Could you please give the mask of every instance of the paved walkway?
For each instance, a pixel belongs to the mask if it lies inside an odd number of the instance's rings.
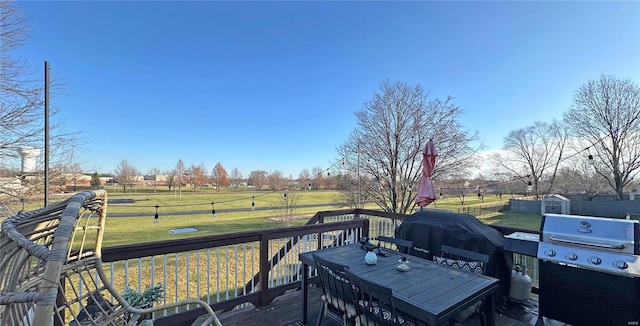
[[[160,215],[189,215],[210,214],[212,209],[203,209],[201,210],[197,210],[174,212],[164,212]],[[145,217],[149,216],[149,212],[140,212],[136,213],[108,213],[108,217],[139,217],[143,216]],[[329,208],[337,209],[335,204],[308,204],[306,205],[296,205],[296,208],[330,207]],[[238,209],[216,209],[216,213],[235,212],[247,212],[252,211],[251,208],[240,208]],[[256,207],[254,211],[258,211],[273,210],[273,207]],[[122,204],[114,203],[108,203],[109,206],[117,206]],[[154,208],[151,205],[150,208]]]

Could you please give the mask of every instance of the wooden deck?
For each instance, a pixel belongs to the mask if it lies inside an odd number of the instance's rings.
[[[224,326],[274,326],[278,325],[287,326],[296,326],[301,325],[302,299],[301,291],[292,291],[277,298],[270,305],[259,308],[249,307],[218,314],[219,318]],[[537,297],[533,294],[527,303],[522,304],[510,302],[496,314],[496,326],[532,326],[536,324],[538,318],[537,311]],[[321,305],[320,296],[322,292],[320,288],[312,287],[309,292],[309,317],[308,325],[315,325]],[[342,321],[324,318],[322,326],[342,326]],[[545,326],[558,326],[565,324],[544,318]],[[480,325],[479,319],[473,318],[465,325],[473,326]]]

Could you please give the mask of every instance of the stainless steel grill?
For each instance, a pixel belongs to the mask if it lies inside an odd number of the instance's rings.
[[[545,316],[574,325],[640,325],[640,225],[638,221],[609,218],[553,214],[546,214],[542,220],[540,238],[537,251],[540,267],[540,316]]]
[[[639,241],[640,234],[638,221],[607,218],[567,215],[546,214],[542,222],[542,231],[538,249],[537,257],[546,261],[599,271],[636,277],[640,276]]]

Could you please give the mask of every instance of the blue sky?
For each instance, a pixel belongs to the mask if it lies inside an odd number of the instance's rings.
[[[219,161],[228,172],[237,167],[246,177],[253,170],[279,171],[296,178],[302,169],[327,168],[337,157],[336,147],[345,142],[355,126],[355,112],[378,91],[384,80],[423,85],[434,99],[452,96],[464,112],[460,122],[469,132],[477,131],[487,149],[499,149],[509,131],[558,117],[570,106],[573,94],[581,85],[606,73],[640,82],[640,1],[626,2],[420,2],[317,2],[299,1],[277,2],[224,2],[214,1],[184,2],[22,1],[18,3],[34,26],[31,37],[15,54],[27,60],[40,75],[44,60],[49,61],[52,77],[66,81],[69,93],[54,99],[69,130],[82,130],[87,141],[80,155],[84,170],[111,173],[123,158],[144,173],[154,167],[171,170],[180,158],[188,166],[203,163],[210,171]]]

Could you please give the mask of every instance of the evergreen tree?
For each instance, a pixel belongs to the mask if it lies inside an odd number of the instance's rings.
[[[90,183],[91,187],[94,189],[95,189],[99,188],[101,184],[100,177],[97,171],[92,175],[92,177]]]

